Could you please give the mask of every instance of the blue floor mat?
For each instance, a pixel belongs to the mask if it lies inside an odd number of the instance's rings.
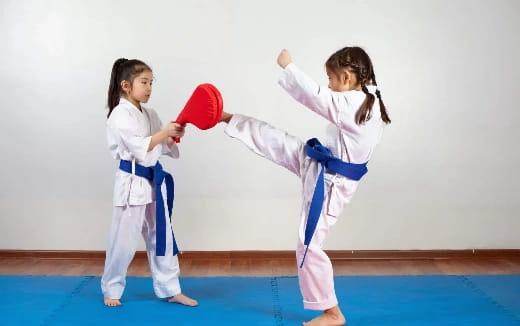
[[[500,275],[501,282],[497,282],[495,275],[474,275],[466,277],[467,281],[474,286],[477,290],[482,292],[486,295],[497,305],[503,308],[508,313],[513,316],[518,320],[520,320],[520,274],[513,274],[511,275]]]
[[[321,312],[303,310],[296,277],[224,277],[181,278],[183,292],[199,300],[200,306],[195,308],[168,303],[154,297],[151,278],[127,277],[127,286],[122,300],[124,305],[115,309],[103,306],[99,277],[31,276],[0,275],[0,325],[87,325],[91,326],[110,325],[147,325],[161,323],[173,325],[243,325],[254,326],[258,325],[281,326],[297,325],[316,316]],[[372,325],[385,326],[396,325],[520,326],[520,275],[488,275],[466,276],[427,275],[423,276],[343,276],[335,278],[336,292],[342,308],[348,319],[348,325]]]

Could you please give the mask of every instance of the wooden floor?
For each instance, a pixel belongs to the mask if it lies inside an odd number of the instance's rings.
[[[335,275],[411,275],[434,274],[456,275],[479,274],[520,274],[520,258],[507,258],[421,259],[393,259],[387,260],[375,259],[363,259],[338,261],[333,262]],[[187,259],[180,256],[181,276],[289,276],[297,274],[296,260],[287,259],[206,259]],[[0,257],[0,274],[23,275],[89,275],[98,276],[103,274],[104,260],[99,258],[87,259],[68,259],[21,257]],[[128,276],[149,276],[150,272],[146,259],[135,258],[128,271]]]

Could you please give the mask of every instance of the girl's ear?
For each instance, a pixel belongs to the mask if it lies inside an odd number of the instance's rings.
[[[349,71],[345,69],[341,74],[340,77],[341,84],[346,85],[350,83],[351,81],[352,75]]]
[[[131,86],[129,82],[125,80],[121,81],[121,86],[122,90],[126,93],[129,93],[131,89]]]
[[[345,69],[342,74],[341,77],[341,82],[345,85],[349,87],[354,87],[358,84],[358,80],[356,74],[346,69]]]

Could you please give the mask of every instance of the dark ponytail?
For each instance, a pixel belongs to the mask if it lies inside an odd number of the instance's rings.
[[[121,86],[118,78],[121,65],[129,59],[119,58],[114,63],[112,69],[109,87],[108,92],[108,107],[109,111],[107,117],[109,117],[111,113],[114,108],[119,102],[120,97],[122,92]]]
[[[379,89],[378,90],[377,88],[375,93],[379,101],[381,117],[384,122],[388,124],[391,123],[391,119],[390,119],[385,106],[382,99],[381,93]]]
[[[375,99],[374,95],[369,92],[366,86],[362,86],[362,90],[366,95],[365,99],[356,113],[355,118],[357,124],[361,124],[367,121],[371,118],[371,110]]]
[[[123,94],[123,90],[120,83],[124,80],[128,81],[131,85],[136,76],[145,71],[152,71],[150,67],[146,64],[140,60],[134,59],[129,60],[124,58],[118,58],[114,63],[112,69],[109,87],[108,92],[108,99],[107,103],[108,109],[108,113],[107,118],[109,117],[113,110],[119,103],[120,98]]]
[[[345,47],[330,56],[326,63],[326,68],[330,71],[339,74],[344,68],[356,75],[358,81],[361,85],[362,90],[366,95],[366,97],[356,113],[355,117],[356,123],[360,125],[363,124],[371,118],[373,104],[375,100],[375,96],[368,91],[367,85],[373,85],[377,86],[376,78],[371,60],[367,53],[361,47]],[[379,89],[376,89],[376,95],[379,101],[382,120],[387,124],[391,122],[382,99]]]

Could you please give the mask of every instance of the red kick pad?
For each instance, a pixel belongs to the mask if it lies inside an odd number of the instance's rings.
[[[190,123],[194,125],[198,128],[204,130],[211,128],[217,124],[222,116],[223,108],[223,101],[220,92],[214,85],[208,83],[197,86],[193,93],[180,113],[176,120],[177,123],[182,124]]]

